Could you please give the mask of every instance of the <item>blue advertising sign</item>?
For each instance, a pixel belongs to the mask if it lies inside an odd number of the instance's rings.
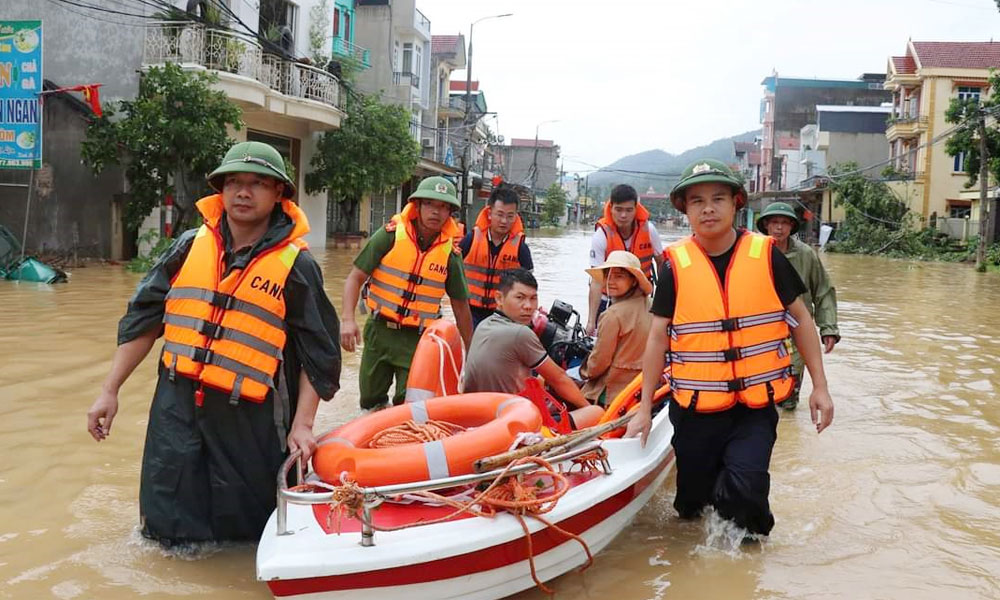
[[[28,21],[0,20],[0,169],[36,169],[41,167],[42,148],[41,129],[42,113],[39,94],[42,90],[42,24],[40,20]]]

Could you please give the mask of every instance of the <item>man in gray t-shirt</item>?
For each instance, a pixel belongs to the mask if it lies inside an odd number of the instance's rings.
[[[537,283],[531,272],[522,269],[513,269],[505,272],[496,290],[497,311],[479,324],[474,333],[465,365],[463,387],[464,393],[485,392],[518,393],[525,388],[524,380],[532,375],[533,370],[543,377],[555,396],[565,402],[572,411],[571,415],[578,428],[596,424],[604,412],[601,407],[590,404],[576,385],[548,355],[535,334],[528,325],[538,306]]]

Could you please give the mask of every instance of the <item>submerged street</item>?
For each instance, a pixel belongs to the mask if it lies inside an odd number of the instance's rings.
[[[711,541],[704,522],[679,522],[672,508],[673,478],[584,575],[573,573],[551,582],[561,598],[848,598],[988,598],[1000,596],[1000,527],[994,518],[1000,508],[1000,408],[995,403],[1000,345],[989,302],[1000,295],[1000,277],[980,275],[964,266],[825,254],[823,258],[838,289],[843,340],[825,360],[837,411],[833,427],[817,438],[806,407],[782,416],[772,467],[771,502],[778,523],[766,544],[733,550]],[[169,554],[138,536],[138,473],[157,355],[151,354],[122,389],[120,410],[109,440],[96,445],[85,431],[85,413],[97,393],[113,354],[117,322],[139,278],[114,265],[75,269],[67,286],[0,282],[0,449],[6,458],[0,480],[0,501],[6,516],[0,527],[0,597],[115,598],[209,595],[216,598],[266,598],[269,590],[254,579],[254,549],[250,546],[207,547],[190,554]],[[560,298],[585,313],[588,231],[530,237],[543,307]],[[345,354],[341,394],[319,407],[317,434],[357,416],[357,371],[360,354]],[[353,250],[319,250],[327,291],[337,308]],[[545,598],[534,590],[518,598]]]

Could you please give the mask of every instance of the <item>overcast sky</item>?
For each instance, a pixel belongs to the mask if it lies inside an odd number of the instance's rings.
[[[541,124],[539,137],[553,139],[562,147],[566,171],[585,171],[630,154],[657,148],[674,153],[759,127],[760,81],[775,68],[781,76],[852,79],[864,72],[885,72],[888,56],[903,54],[908,37],[918,41],[988,41],[995,35],[1000,42],[1000,14],[993,0],[766,0],[757,2],[706,0],[417,0],[417,6],[431,21],[433,34],[469,34],[469,24],[480,17],[511,12],[512,17],[482,21],[474,27],[472,76],[481,82],[490,111],[498,112],[498,132],[506,137],[533,138],[537,123],[557,118],[559,122]],[[452,77],[464,79],[464,72],[456,72]]]

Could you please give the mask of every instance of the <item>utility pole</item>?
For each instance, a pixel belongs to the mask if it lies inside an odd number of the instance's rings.
[[[988,153],[986,135],[986,113],[982,107],[977,107],[979,112],[978,126],[979,140],[979,151],[980,169],[979,176],[980,188],[979,241],[976,254],[976,270],[985,269],[985,260],[986,248],[990,243],[993,229],[991,221],[993,217],[991,207],[992,201],[988,198],[989,188]]]

